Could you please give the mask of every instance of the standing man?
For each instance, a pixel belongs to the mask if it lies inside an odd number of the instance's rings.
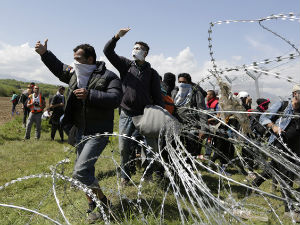
[[[114,50],[116,46],[117,41],[127,33],[131,29],[122,29],[110,40],[108,42],[104,48],[104,54],[115,68],[119,71],[122,83],[123,95],[124,93],[120,107],[121,108],[119,124],[119,133],[131,136],[135,130],[135,127],[132,120],[132,117],[142,115],[146,105],[158,105],[162,107],[164,106],[161,94],[160,79],[158,74],[145,59],[149,51],[149,45],[143,42],[136,42],[133,49],[132,54],[133,60],[117,55]],[[119,137],[119,146],[121,154],[121,183],[123,186],[128,184],[131,175],[128,166],[129,158],[131,154],[131,147],[130,149],[131,141],[127,138]],[[156,151],[158,143],[154,139],[146,137],[147,143]]]
[[[22,105],[23,115],[23,126],[25,129],[26,125],[26,121],[28,116],[29,116],[30,110],[27,106],[27,102],[30,94],[31,95],[32,94],[32,90],[30,85],[27,86],[27,90],[25,90],[22,94],[20,98],[20,101]]]
[[[82,44],[74,48],[74,67],[63,64],[52,52],[47,50],[47,39],[43,45],[38,41],[35,47],[36,52],[41,55],[41,59],[51,72],[63,82],[69,85],[68,91],[65,104],[65,111],[63,120],[63,124],[67,124],[79,129],[76,136],[77,148],[77,157],[74,168],[73,174],[73,178],[88,186],[106,207],[110,207],[110,203],[102,191],[95,176],[95,164],[98,158],[108,143],[108,137],[103,136],[99,137],[94,137],[82,142],[81,141],[92,135],[107,132],[111,133],[113,131],[114,109],[119,106],[122,96],[121,83],[119,78],[112,72],[106,69],[104,61],[96,61],[96,55],[95,50],[90,44]],[[101,217],[100,212],[91,213],[96,207],[96,203],[87,195],[89,206],[88,212],[89,214],[88,220],[95,221]]]
[[[191,109],[193,108],[205,110],[206,109],[205,102],[205,98],[207,94],[200,86],[192,82],[191,75],[187,73],[180,73],[178,76],[178,86],[172,92],[172,98],[174,99],[175,107],[175,112],[174,114],[180,122],[186,125],[189,125],[189,129],[190,128],[182,138],[185,144],[186,144],[186,148],[192,155],[196,156],[200,155],[202,144],[201,140],[204,138],[204,133],[206,130],[207,122],[207,118],[206,114],[197,112]],[[200,141],[193,137],[199,136]],[[186,108],[192,108],[190,109]]]
[[[29,116],[27,121],[26,128],[25,139],[30,139],[30,135],[32,124],[35,123],[36,127],[35,137],[38,141],[40,139],[41,129],[41,119],[43,112],[44,107],[45,109],[45,100],[44,98],[39,91],[39,88],[36,84],[33,89],[33,94],[29,95],[27,106],[30,110]]]
[[[60,123],[60,119],[64,112],[65,96],[64,98],[65,87],[61,86],[60,86],[56,94],[52,99],[51,103],[50,104],[50,109],[53,110],[50,121],[51,125],[51,140],[54,140],[56,131],[58,130],[60,135],[61,141],[62,142],[64,141],[62,125],[61,127]]]

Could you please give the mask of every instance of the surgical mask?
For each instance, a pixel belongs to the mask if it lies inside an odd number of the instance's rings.
[[[133,49],[132,54],[132,55],[135,61],[136,60],[144,61],[145,59],[144,54],[145,56],[145,51],[140,49]]]

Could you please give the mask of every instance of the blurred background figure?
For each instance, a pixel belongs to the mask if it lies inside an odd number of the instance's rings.
[[[60,124],[60,117],[64,114],[65,96],[64,98],[65,87],[61,86],[60,86],[56,94],[52,99],[51,103],[50,104],[50,110],[54,111],[53,112],[50,119],[49,123],[52,125],[51,128],[51,140],[54,140],[57,129],[58,130],[60,135],[61,141],[62,142],[64,141],[63,130],[61,125]]]
[[[23,126],[25,129],[26,125],[26,121],[28,116],[29,116],[30,110],[27,106],[28,97],[32,94],[32,90],[31,85],[28,85],[26,90],[21,94],[20,101],[18,101],[22,104],[21,108],[22,106],[23,114]]]
[[[12,97],[10,101],[12,102],[12,115],[13,117],[15,112],[17,115],[19,114],[16,110],[16,105],[18,104],[19,100],[19,95],[17,95],[13,90],[13,94]]]

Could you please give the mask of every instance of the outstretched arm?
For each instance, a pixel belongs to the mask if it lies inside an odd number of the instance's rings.
[[[130,29],[131,28],[126,28],[128,29],[122,29],[110,40],[108,42],[105,46],[103,51],[105,55],[110,62],[119,72],[121,76],[127,71],[129,64],[130,66],[131,61],[125,58],[120,56],[115,53],[115,49],[117,41],[127,33]]]
[[[40,41],[37,42],[35,47],[35,51],[40,55],[42,60],[51,72],[63,82],[68,83],[71,77],[69,66],[64,64],[58,59],[56,57],[53,53],[47,50],[47,45],[48,39],[46,39],[44,43],[44,45],[40,43]]]

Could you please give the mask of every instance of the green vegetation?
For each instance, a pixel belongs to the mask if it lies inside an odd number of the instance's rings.
[[[66,158],[70,158],[70,163],[58,167],[58,171],[71,178],[75,154],[75,150],[69,147],[66,143],[62,144],[57,141],[50,141],[49,125],[47,121],[43,121],[42,125],[43,129],[41,138],[38,142],[34,140],[34,127],[33,127],[30,141],[22,141],[25,131],[21,126],[21,116],[16,118],[0,127],[0,186],[14,179],[35,174],[51,174],[50,167],[55,165],[60,161]],[[96,174],[104,191],[112,202],[115,208],[116,217],[122,221],[122,224],[143,224],[139,215],[137,207],[128,207],[126,197],[136,202],[137,198],[137,189],[133,185],[122,189],[120,194],[118,194],[118,184],[119,180],[116,171],[120,158],[118,150],[118,138],[112,137],[107,147],[96,164]],[[65,224],[56,204],[53,194],[52,187],[52,180],[50,176],[49,178],[35,178],[15,183],[0,191],[0,203],[22,206],[29,209],[33,209],[45,214],[52,218]],[[59,180],[56,182],[56,188],[57,194],[60,204],[71,224],[87,224],[85,211],[87,207],[86,199],[82,191],[77,191],[71,188],[69,183]],[[165,193],[166,183],[162,182],[156,182],[152,183],[143,183],[142,192],[142,203],[144,215],[150,224],[158,224],[161,207],[161,203]],[[0,206],[0,225],[25,224],[53,224],[52,222],[34,214],[20,210]],[[255,212],[262,211],[265,216],[268,216],[270,222],[252,221],[243,220],[247,224],[274,224],[279,221],[271,211],[266,202],[260,195],[253,195],[242,203],[253,208]],[[169,190],[164,207],[164,224],[180,224],[180,217],[177,208],[177,204],[175,199],[171,190]],[[229,184],[225,185],[222,192],[218,194],[218,177],[217,177],[202,170],[202,177],[215,196],[220,195],[225,201],[228,196]],[[230,183],[230,189],[232,192],[232,197],[237,200],[242,200],[245,196],[246,189],[233,183]],[[283,215],[283,203],[272,198],[268,199],[278,214]],[[245,177],[237,173],[234,168],[228,172],[235,174],[231,177],[242,183]],[[136,175],[133,176],[134,184],[139,185],[139,180],[142,174],[142,170],[138,170]],[[270,180],[261,186],[264,191],[271,192]],[[118,117],[116,112],[115,130],[117,131]],[[290,220],[285,220],[281,218],[284,224],[292,224]],[[264,207],[261,209],[255,208],[256,204]],[[151,206],[146,206],[145,198]],[[231,224],[239,224],[234,219]],[[123,196],[121,201],[119,196]],[[101,220],[99,224],[104,224]],[[275,194],[279,195],[278,190]],[[56,138],[59,139],[57,134]],[[124,208],[124,214],[122,208]]]
[[[18,94],[20,94],[25,90],[27,89],[28,84],[30,84],[30,82],[24,82],[11,79],[0,79],[0,97],[11,97],[13,92],[13,91]],[[39,85],[41,93],[45,96],[43,97],[48,97],[55,94],[56,93],[58,88],[57,85],[46,84],[42,83],[37,83],[35,84]]]

